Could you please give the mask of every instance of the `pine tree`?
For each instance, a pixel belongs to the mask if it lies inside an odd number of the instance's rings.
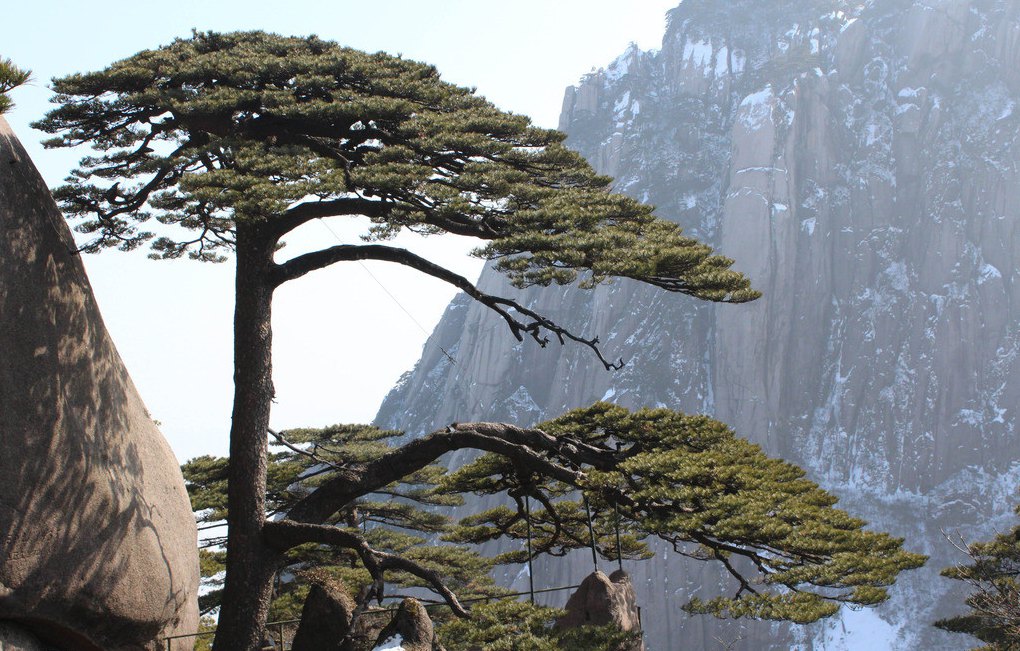
[[[602,402],[525,430],[493,423],[460,424],[401,447],[403,433],[366,426],[339,426],[272,433],[280,451],[270,455],[266,517],[292,516],[316,506],[318,491],[347,490],[342,507],[322,520],[334,531],[319,530],[322,543],[353,537],[373,550],[369,555],[352,547],[305,544],[287,549],[286,574],[295,578],[276,587],[273,618],[296,618],[310,581],[324,575],[347,586],[361,611],[374,599],[399,598],[405,588],[431,589],[457,610],[461,599],[504,595],[485,575],[494,563],[522,563],[543,554],[558,556],[592,545],[605,560],[650,558],[647,540],[656,537],[690,558],[721,563],[734,579],[732,593],[684,605],[688,612],[808,623],[835,613],[841,603],[871,606],[887,599],[886,589],[901,571],[921,566],[924,557],[902,551],[902,540],[862,529],[865,523],[833,507],[836,499],[808,480],[799,468],[768,456],[717,421],[664,409],[629,410]],[[445,627],[453,649],[502,639],[512,627],[520,648],[575,648],[617,647],[621,631],[556,632],[546,625],[553,612],[501,602],[473,613],[473,621]],[[183,466],[193,504],[203,524],[226,520],[224,487],[228,460],[202,457]],[[470,515],[451,526],[448,518],[420,507],[460,505],[466,495],[510,495],[513,504]],[[429,461],[465,442],[450,443],[459,438],[476,439],[469,447],[498,449],[452,472]],[[504,538],[517,541],[518,550],[487,559],[465,547]],[[371,571],[372,553],[382,560],[400,556],[405,571],[388,575]],[[292,525],[272,523],[269,530],[286,537]],[[217,604],[221,593],[206,594],[203,611]],[[220,572],[223,561],[216,559],[203,574]],[[439,535],[452,545],[435,544]]]
[[[532,554],[562,555],[593,544],[605,560],[649,558],[646,540],[656,537],[690,558],[721,563],[734,580],[734,592],[704,601],[695,598],[684,606],[687,612],[808,623],[837,612],[840,603],[872,605],[887,599],[886,589],[901,571],[922,566],[925,557],[902,551],[902,540],[862,529],[866,523],[832,507],[838,500],[804,477],[803,469],[765,455],[760,448],[738,437],[723,424],[705,416],[693,416],[666,409],[644,409],[634,412],[603,402],[535,426],[537,431],[577,448],[576,458],[584,458],[585,472],[569,476],[499,454],[488,454],[446,476],[438,487],[443,491],[484,495],[505,493],[515,498],[516,508],[500,507],[466,517],[445,538],[458,543],[479,543],[502,538],[524,540],[530,530]],[[526,561],[526,551],[501,554],[499,562]],[[534,499],[535,509],[523,502]]]
[[[402,556],[433,572],[462,599],[495,598],[508,592],[496,586],[489,575],[494,562],[464,546],[427,544],[430,539],[450,529],[450,518],[436,509],[460,505],[463,501],[459,494],[437,491],[437,482],[445,472],[443,467],[432,463],[372,493],[349,502],[325,522],[362,537],[375,551]],[[333,475],[342,464],[367,463],[393,450],[403,433],[362,425],[336,425],[319,429],[298,429],[275,433],[270,451],[267,476],[266,518],[285,513],[304,496]],[[297,619],[311,583],[325,578],[345,587],[362,607],[368,606],[367,596],[374,580],[355,550],[311,544],[288,550],[275,585],[269,615],[273,621]],[[198,524],[205,531],[222,531],[227,519],[227,482],[229,459],[205,456],[193,459],[181,466]],[[225,569],[224,536],[206,535],[201,544],[201,572],[206,590],[200,598],[200,611],[204,616],[219,608],[222,597],[222,576]],[[390,587],[375,594],[378,598],[400,598],[404,589],[428,590],[432,585],[413,574],[395,573],[386,577]]]
[[[18,68],[10,59],[0,58],[0,115],[6,113],[14,106],[13,102],[8,95],[9,91],[28,82],[32,72]]]
[[[366,54],[315,38],[289,38],[260,32],[201,33],[117,62],[104,70],[54,80],[58,106],[34,126],[55,135],[48,147],[91,146],[94,150],[55,194],[79,232],[91,236],[81,250],[131,249],[147,243],[153,257],[221,261],[232,251],[236,270],[234,328],[234,398],[226,479],[226,572],[214,649],[252,651],[261,639],[276,575],[297,546],[326,545],[354,552],[373,581],[368,597],[379,596],[387,573],[406,573],[433,587],[457,614],[467,614],[453,590],[426,563],[376,547],[361,532],[333,525],[352,504],[422,471],[448,452],[466,447],[502,456],[522,479],[510,494],[566,497],[567,488],[584,491],[596,508],[611,506],[637,528],[626,544],[640,556],[640,535],[700,543],[708,556],[744,577],[733,557],[747,558],[753,578],[740,581],[740,600],[691,604],[696,611],[808,621],[832,612],[831,602],[876,603],[899,570],[920,565],[921,557],[904,553],[895,539],[861,532],[861,522],[829,508],[833,499],[808,484],[797,469],[756,456],[716,422],[656,411],[628,417],[603,407],[550,423],[551,432],[495,423],[456,424],[370,459],[340,459],[314,488],[270,521],[268,430],[273,395],[271,306],[275,288],[337,262],[372,259],[403,264],[451,284],[496,313],[518,340],[573,342],[589,347],[608,370],[620,366],[604,357],[596,339],[581,337],[511,298],[487,294],[445,267],[384,242],[400,231],[471,236],[482,242],[476,252],[519,287],[572,283],[588,288],[618,277],[706,300],[737,303],[759,296],[731,264],[641,203],[610,191],[610,182],[562,144],[563,134],[531,126],[527,118],[500,111],[470,90],[443,83],[434,67],[383,54]],[[363,242],[330,246],[288,258],[278,251],[283,237],[312,219],[363,216],[372,222]],[[456,491],[489,485],[462,472]],[[647,448],[680,465],[661,466],[641,453]],[[549,535],[548,552],[572,544],[563,536]],[[648,428],[671,441],[667,450],[642,433]],[[556,509],[546,507],[548,526],[557,527]],[[686,440],[695,440],[695,452],[681,452]],[[508,520],[511,533],[521,520]]]
[[[951,632],[967,633],[986,643],[974,651],[1020,651],[1020,568],[1020,526],[1016,526],[1010,532],[997,535],[990,541],[958,546],[971,558],[971,564],[947,568],[942,571],[943,576],[967,583],[974,590],[965,601],[970,610],[967,614],[937,621],[935,626]],[[1020,506],[1016,510],[1020,516]]]

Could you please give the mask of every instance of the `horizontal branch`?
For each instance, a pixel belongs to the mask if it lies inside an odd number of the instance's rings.
[[[287,518],[298,522],[321,523],[355,499],[378,490],[433,463],[444,454],[455,450],[472,449],[499,454],[546,477],[574,486],[580,486],[586,474],[577,468],[583,464],[600,469],[610,469],[618,459],[616,450],[602,449],[570,439],[554,437],[540,430],[526,429],[499,423],[465,423],[451,425],[448,429],[435,432],[397,448],[368,463],[347,466],[299,501],[288,511]]]
[[[521,342],[526,334],[543,347],[549,343],[549,338],[542,333],[547,332],[557,337],[560,343],[570,340],[588,347],[593,351],[607,370],[615,370],[623,367],[623,361],[609,362],[600,351],[598,337],[587,339],[577,335],[547,318],[511,299],[491,295],[481,291],[471,282],[464,277],[405,249],[376,244],[358,245],[343,244],[297,256],[274,267],[272,282],[276,286],[339,262],[361,260],[376,260],[401,264],[443,281],[456,287],[503,318],[515,338]],[[526,322],[514,317],[510,310],[515,311],[531,320]]]
[[[375,582],[375,597],[380,600],[384,597],[382,587],[387,570],[407,572],[427,582],[440,595],[457,615],[464,617],[469,616],[452,591],[447,587],[438,573],[425,567],[410,559],[374,549],[361,536],[333,526],[302,523],[285,520],[267,521],[262,529],[265,542],[279,551],[285,551],[306,543],[317,543],[347,548],[356,552]]]
[[[392,203],[380,200],[367,199],[360,197],[346,197],[334,199],[304,202],[293,206],[286,211],[273,222],[273,228],[275,235],[279,237],[305,223],[314,219],[339,216],[349,216],[358,215],[368,217],[383,217],[393,208]]]

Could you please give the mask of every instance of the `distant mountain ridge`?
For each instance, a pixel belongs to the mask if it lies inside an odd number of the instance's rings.
[[[889,604],[805,628],[690,618],[677,606],[720,582],[713,570],[660,557],[630,568],[645,613],[656,612],[645,625],[650,650],[716,649],[733,640],[735,649],[966,649],[973,640],[936,631],[928,623],[961,607],[937,569],[957,559],[940,530],[977,534],[1008,526],[1020,474],[1016,411],[1020,398],[1020,157],[1020,3],[1003,0],[881,0],[849,12],[841,2],[686,1],[670,13],[661,51],[631,49],[566,92],[561,122],[571,145],[616,181],[617,189],[649,202],[736,261],[766,296],[749,306],[709,306],[623,281],[588,292],[569,288],[526,291],[522,302],[603,341],[606,352],[629,361],[623,371],[607,374],[583,348],[515,344],[498,320],[462,297],[453,300],[416,366],[386,398],[376,421],[417,434],[459,419],[500,419],[529,423],[602,398],[628,406],[659,405],[712,414],[771,453],[802,465],[812,478],[841,497],[843,507],[908,540],[908,548],[934,555],[929,567],[901,579]],[[586,574],[588,564],[548,563],[546,580],[565,584]],[[487,292],[521,296],[488,269],[480,282]]]

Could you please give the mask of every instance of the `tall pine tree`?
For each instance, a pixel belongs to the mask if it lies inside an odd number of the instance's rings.
[[[385,242],[399,232],[452,233],[480,240],[474,254],[489,261],[518,287],[576,282],[587,289],[613,278],[630,279],[705,300],[740,303],[759,296],[731,264],[641,203],[610,191],[610,182],[562,144],[563,134],[531,126],[527,118],[500,111],[468,90],[443,82],[433,67],[383,54],[366,54],[315,38],[291,38],[258,32],[204,33],[131,56],[101,71],[54,80],[58,106],[35,126],[56,136],[47,146],[90,145],[95,150],[55,194],[79,231],[90,237],[81,250],[132,249],[148,242],[154,257],[219,261],[232,251],[236,270],[234,328],[234,396],[227,477],[226,575],[214,649],[252,651],[261,638],[276,575],[293,548],[314,542],[354,550],[377,586],[388,572],[405,572],[433,585],[457,613],[465,612],[442,578],[412,558],[373,548],[365,536],[333,523],[350,504],[426,468],[446,452],[468,447],[499,455],[517,468],[517,495],[581,489],[599,504],[613,505],[645,534],[701,544],[711,558],[745,576],[729,559],[741,555],[771,591],[759,591],[751,579],[740,583],[740,600],[692,605],[695,610],[808,620],[831,612],[830,602],[876,603],[898,570],[919,565],[920,558],[900,551],[898,541],[861,533],[861,522],[829,509],[832,499],[806,484],[795,469],[766,462],[731,441],[700,456],[680,452],[694,430],[705,430],[708,440],[729,441],[720,424],[653,412],[633,417],[585,412],[551,424],[552,432],[491,423],[459,424],[387,452],[372,461],[339,462],[329,478],[274,519],[267,521],[267,434],[273,397],[271,308],[274,290],[311,272],[343,261],[378,260],[399,263],[449,283],[492,310],[518,340],[574,342],[589,347],[608,370],[619,365],[604,358],[596,339],[580,336],[508,297],[489,295],[443,266]],[[363,241],[335,245],[287,258],[278,251],[282,237],[315,218],[366,216],[372,224]],[[775,473],[782,488],[746,499],[731,496]],[[803,521],[822,527],[823,539],[801,528]],[[755,508],[746,518],[729,511],[735,504]],[[647,429],[667,442],[668,450],[642,433]],[[549,551],[569,543],[552,536]],[[656,465],[657,458],[674,460],[676,467]]]

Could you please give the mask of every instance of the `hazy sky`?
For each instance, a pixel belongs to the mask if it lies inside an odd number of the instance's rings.
[[[48,110],[48,81],[54,76],[100,68],[115,60],[199,30],[261,29],[289,35],[315,34],[360,49],[387,52],[435,64],[447,81],[474,87],[501,108],[528,115],[540,126],[555,127],[565,87],[593,68],[604,67],[634,41],[644,49],[660,47],[665,13],[680,0],[415,0],[249,2],[178,0],[172,3],[112,1],[24,0],[7,5],[0,28],[0,55],[33,70],[34,83],[12,93],[17,106],[7,117],[51,186],[59,182],[85,151],[44,151],[37,142],[44,136],[27,125]],[[447,286],[397,266],[374,263],[364,266],[348,263],[283,286],[274,303],[274,377],[278,394],[271,424],[277,428],[371,421],[387,389],[417,360],[426,338],[454,293]],[[84,259],[107,325],[148,407],[182,460],[204,453],[225,454],[232,391],[231,360],[232,265],[150,261],[141,255],[110,252]],[[480,262],[464,255],[472,241],[430,238],[423,245],[406,238],[398,242],[473,278],[480,272]],[[335,242],[333,232],[315,222],[288,243],[295,249]],[[331,229],[341,238],[355,237],[358,229],[331,222]]]

